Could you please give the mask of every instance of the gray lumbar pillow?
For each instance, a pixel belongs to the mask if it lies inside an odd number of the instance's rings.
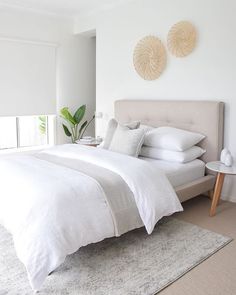
[[[123,126],[119,124],[118,125],[114,134],[110,145],[109,150],[120,153],[126,154],[130,156],[138,157],[141,148],[143,143],[145,134],[145,130],[141,129],[131,129],[126,126]]]
[[[106,130],[106,135],[103,142],[101,147],[105,149],[109,149],[111,143],[113,138],[113,136],[117,128],[118,124],[117,120],[113,119],[111,119],[108,123],[107,132]],[[139,128],[140,124],[140,122],[136,121],[132,122],[129,123],[123,125],[128,128],[131,129],[135,129]]]

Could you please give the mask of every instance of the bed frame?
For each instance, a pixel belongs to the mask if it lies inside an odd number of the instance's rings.
[[[136,120],[141,121],[141,124],[149,125],[155,127],[166,126],[170,126],[201,133],[207,136],[199,145],[207,151],[201,158],[205,163],[218,160],[223,146],[224,109],[224,103],[217,101],[179,101],[145,100],[119,100],[115,102],[115,117],[119,122],[124,123]],[[207,170],[205,176],[187,184],[176,187],[174,188],[181,202],[183,202],[196,196],[213,190],[215,183],[215,175],[208,171]]]

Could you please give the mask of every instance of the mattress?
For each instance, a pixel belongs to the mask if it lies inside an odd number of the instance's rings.
[[[205,163],[202,161],[198,159],[195,160],[187,163],[182,163],[170,162],[162,160],[151,159],[151,158],[140,157],[140,159],[142,159],[148,161],[152,163],[157,167],[161,169],[166,175],[173,187],[175,187],[183,185],[198,179],[204,176],[205,174]]]

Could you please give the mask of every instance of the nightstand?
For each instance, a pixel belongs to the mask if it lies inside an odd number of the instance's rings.
[[[206,164],[206,168],[207,168],[212,171],[217,172],[217,178],[214,190],[210,212],[210,217],[214,216],[216,212],[216,208],[220,199],[222,189],[224,181],[225,175],[235,175],[236,173],[236,166],[228,167],[219,161],[213,161],[215,162],[210,162]]]
[[[99,142],[95,140],[91,142],[81,142],[77,141],[76,144],[89,146],[94,147],[96,147],[102,143],[100,142]]]

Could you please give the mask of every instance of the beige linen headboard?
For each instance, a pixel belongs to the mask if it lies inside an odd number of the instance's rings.
[[[115,117],[119,122],[123,123],[135,120],[141,121],[141,124],[149,125],[155,127],[166,126],[170,126],[201,133],[207,137],[198,145],[206,149],[206,152],[201,159],[206,162],[218,160],[223,146],[223,135],[224,113],[224,103],[217,101],[179,101],[145,100],[119,100],[115,102]]]

